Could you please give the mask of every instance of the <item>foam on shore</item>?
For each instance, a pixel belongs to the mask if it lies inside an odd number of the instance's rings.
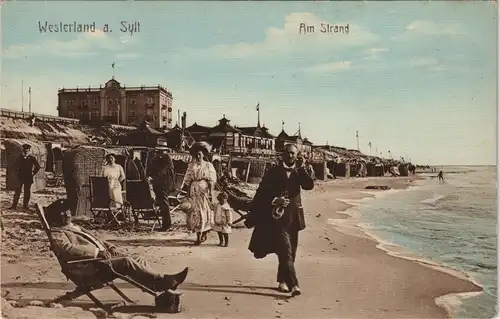
[[[400,189],[392,189],[385,191],[358,191],[362,194],[369,195],[360,199],[345,199],[337,198],[337,200],[352,206],[343,211],[334,213],[349,216],[345,219],[340,219],[332,218],[328,219],[328,223],[334,226],[336,230],[344,234],[364,238],[372,239],[378,243],[376,247],[391,256],[415,262],[419,264],[470,282],[483,290],[485,288],[465,272],[440,264],[436,262],[416,255],[403,247],[390,242],[370,231],[370,224],[361,222],[361,214],[358,208],[360,205],[369,206],[367,202],[400,192],[416,189],[425,186],[422,184],[417,185],[410,185],[406,188]],[[483,291],[475,292],[453,293],[439,296],[434,299],[436,305],[444,309],[449,317],[453,318],[456,317],[456,308],[462,304],[462,300],[480,295]],[[444,196],[429,199],[429,203],[435,202]]]

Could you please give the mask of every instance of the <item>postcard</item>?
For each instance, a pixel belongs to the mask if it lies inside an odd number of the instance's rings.
[[[497,313],[497,128],[498,10],[496,2],[354,1],[3,1],[1,8],[1,141],[0,145],[2,255],[1,266],[2,315],[6,317],[71,318],[112,315],[122,318],[141,316],[165,318],[174,312],[189,318],[490,318]]]

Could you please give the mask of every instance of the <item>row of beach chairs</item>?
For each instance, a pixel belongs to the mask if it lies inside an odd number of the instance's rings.
[[[150,186],[148,180],[130,180],[126,182],[126,190],[125,195],[126,200],[123,205],[115,205],[109,195],[109,190],[107,178],[99,176],[89,176],[90,194],[90,209],[93,222],[97,223],[114,224],[120,225],[124,222],[133,222],[138,226],[140,219],[148,222],[153,221],[151,231],[154,231],[155,227],[160,224],[160,211],[151,194]],[[169,196],[169,202],[171,209],[171,213],[179,209],[181,201],[187,194],[181,189],[177,190]]]

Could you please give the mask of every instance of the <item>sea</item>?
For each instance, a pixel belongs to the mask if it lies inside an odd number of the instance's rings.
[[[424,259],[467,274],[473,281],[483,287],[484,292],[470,297],[459,297],[458,301],[448,305],[454,318],[494,318],[497,313],[497,174],[495,166],[471,166],[463,167],[449,166],[437,169],[443,170],[445,183],[439,184],[435,174],[427,176],[425,180],[418,181],[418,185],[402,191],[395,191],[374,200],[365,200],[357,202],[358,219],[361,227],[382,241],[400,247],[414,258]]]

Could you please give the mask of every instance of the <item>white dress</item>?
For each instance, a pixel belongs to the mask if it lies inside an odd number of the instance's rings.
[[[111,208],[117,208],[123,206],[123,199],[121,183],[125,178],[125,174],[122,166],[118,164],[113,164],[111,165],[104,165],[103,170],[103,176],[107,178],[108,182],[109,190],[109,194],[111,201]]]
[[[230,206],[226,203],[222,205],[219,203],[217,203],[214,210],[214,223],[212,227],[212,230],[223,233],[227,233],[227,234],[231,233],[231,228],[230,224],[232,224],[232,214]]]

